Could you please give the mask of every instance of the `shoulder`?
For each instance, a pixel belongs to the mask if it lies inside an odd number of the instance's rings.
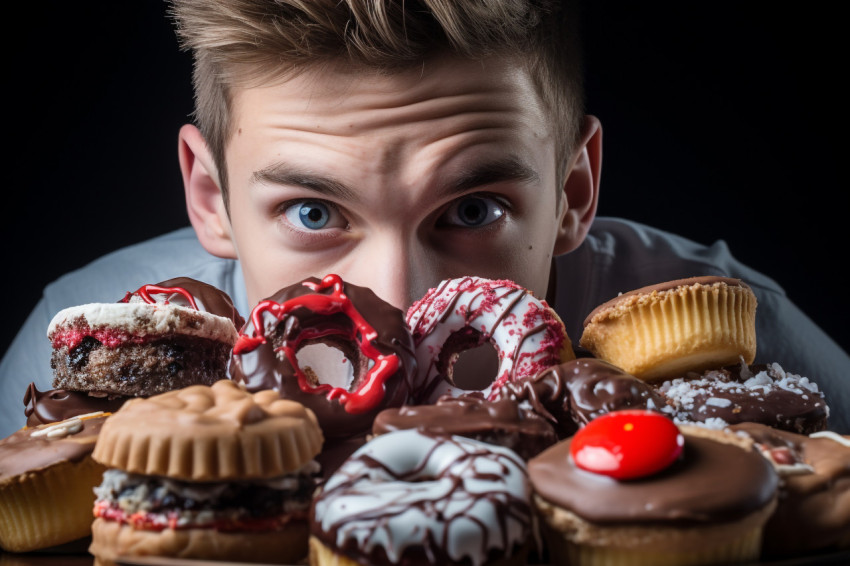
[[[742,263],[734,257],[725,241],[719,240],[709,244],[702,244],[681,236],[626,219],[607,217],[597,217],[586,239],[576,251],[557,258],[557,274],[556,307],[564,320],[569,320],[573,332],[580,333],[582,320],[593,308],[623,292],[666,281],[696,276],[711,275],[739,278],[751,286],[760,300],[771,297],[775,300],[785,300],[785,293],[781,286],[770,277]]]
[[[122,248],[103,256],[76,270],[62,276],[45,287],[43,297],[48,309],[55,312],[69,306],[95,302],[108,302],[120,300],[128,291],[132,291],[143,285],[181,276],[197,279],[217,287],[231,295],[238,294],[235,274],[239,272],[237,262],[213,256],[204,250],[191,228],[183,228],[136,244]]]

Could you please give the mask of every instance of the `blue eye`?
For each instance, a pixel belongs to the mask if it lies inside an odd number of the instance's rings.
[[[336,227],[341,224],[344,226],[344,222],[341,222],[341,216],[333,205],[319,201],[301,201],[286,207],[284,214],[287,220],[297,228],[306,228],[310,230],[318,230]]]
[[[450,225],[465,227],[480,227],[493,223],[504,215],[505,211],[503,207],[499,202],[492,198],[477,196],[470,196],[458,200],[447,210],[443,217],[443,222]]]

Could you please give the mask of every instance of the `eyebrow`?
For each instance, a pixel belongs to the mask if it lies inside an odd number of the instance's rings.
[[[442,192],[446,196],[461,194],[475,188],[501,182],[511,181],[529,183],[539,180],[539,176],[535,170],[516,156],[508,156],[477,164],[465,170],[453,181],[446,186]],[[279,163],[255,172],[252,177],[255,182],[297,186],[345,201],[359,201],[357,193],[343,183],[331,177],[319,175],[307,170],[303,170],[288,164]]]
[[[318,175],[308,170],[302,170],[287,164],[280,163],[257,171],[252,176],[253,181],[281,185],[289,185],[298,186],[322,194],[342,200],[353,201],[359,200],[357,194],[343,183],[331,177]]]
[[[516,156],[507,156],[475,165],[465,171],[444,190],[448,194],[459,194],[474,188],[496,183],[510,181],[526,183],[534,182],[539,180],[539,176],[535,169]]]

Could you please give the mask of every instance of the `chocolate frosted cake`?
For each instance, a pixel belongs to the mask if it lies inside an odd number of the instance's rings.
[[[669,407],[665,412],[672,415],[677,422],[697,424],[714,428],[721,428],[731,424],[747,422],[759,423],[775,428],[802,434],[808,434],[826,429],[829,410],[823,394],[815,383],[804,377],[786,371],[777,363],[750,365],[729,366],[695,375],[671,380],[658,384],[658,392],[666,397]]]

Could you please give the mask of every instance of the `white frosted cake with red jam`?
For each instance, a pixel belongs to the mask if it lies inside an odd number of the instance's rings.
[[[57,313],[49,325],[47,335],[53,346],[51,365],[54,371],[54,388],[113,396],[148,396],[194,384],[209,384],[227,377],[227,366],[238,329],[243,323],[229,296],[215,287],[189,278],[179,278],[152,285],[144,285],[115,303],[94,303],[70,307]]]

